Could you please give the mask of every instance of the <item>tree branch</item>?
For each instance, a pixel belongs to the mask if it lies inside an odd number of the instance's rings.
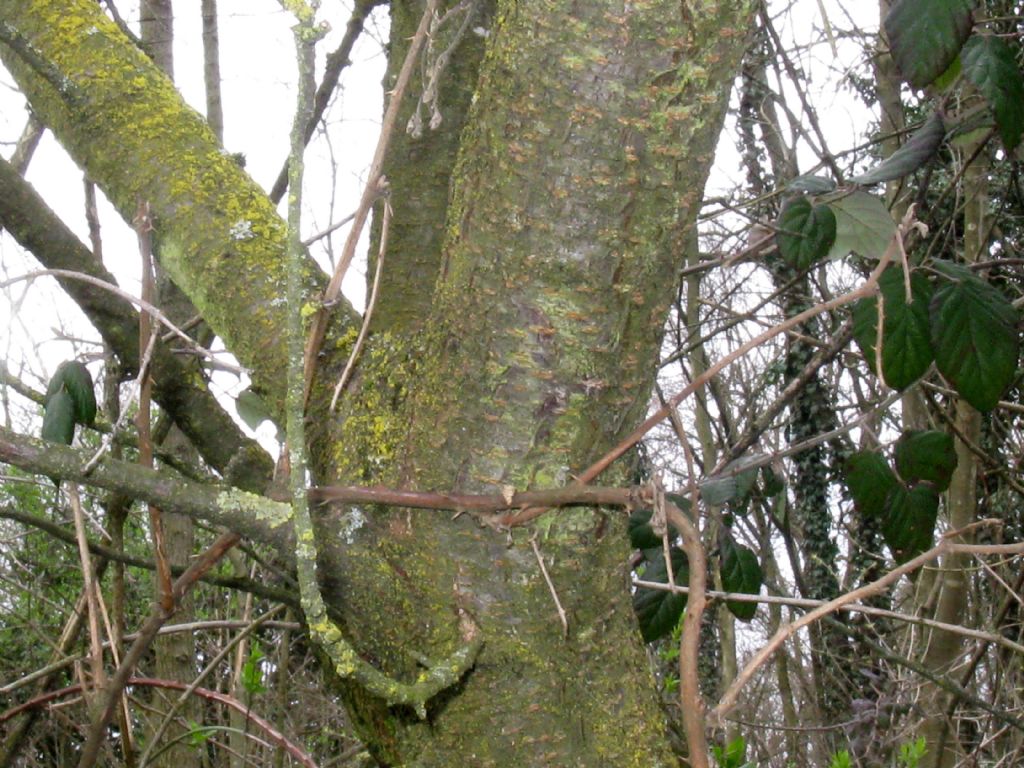
[[[274,462],[257,443],[245,435],[205,387],[195,384],[196,377],[166,344],[157,343],[151,362],[155,400],[170,416],[196,447],[203,459],[220,472],[225,472],[233,459],[243,465],[238,473],[249,490],[261,490],[271,477]],[[105,285],[117,286],[114,276],[98,263],[89,250],[10,164],[0,158],[0,223],[47,268],[79,273]],[[60,276],[58,281],[67,294],[78,304],[130,375],[138,368],[138,315],[128,304],[111,300],[110,294],[92,283]]]
[[[135,464],[107,458],[90,473],[83,472],[83,468],[91,456],[90,452],[82,451],[19,434],[0,426],[0,460],[27,471],[111,490],[161,506],[164,510],[202,519],[236,532],[249,539],[269,545],[282,552],[292,551],[291,511],[288,505],[226,485],[201,484],[190,481],[168,470],[159,471],[149,470]]]

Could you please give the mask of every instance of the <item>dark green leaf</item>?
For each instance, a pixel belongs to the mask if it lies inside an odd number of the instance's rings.
[[[970,404],[982,411],[991,410],[1012,381],[1016,370],[1019,352],[1017,325],[1019,318],[1018,312],[1000,292],[964,267],[948,262],[935,262],[935,268],[950,279],[937,288],[930,304],[931,335],[937,366],[941,373]]]
[[[646,642],[651,642],[669,634],[677,624],[686,606],[686,595],[660,590],[638,588],[633,596],[633,606],[638,619],[642,635]],[[668,573],[663,556],[649,562],[642,576],[643,580],[668,584]],[[676,584],[686,585],[688,580],[687,557],[678,548],[673,547],[670,552]]]
[[[772,497],[782,492],[785,488],[785,477],[773,467],[769,466],[761,467],[761,476],[762,490],[765,497]]]
[[[883,272],[879,282],[879,292],[883,305],[882,371],[881,375],[886,384],[897,390],[904,389],[923,375],[934,359],[930,335],[929,304],[933,292],[930,283],[921,275],[915,272],[911,274],[912,303],[907,304],[903,269],[893,265]],[[875,347],[878,330],[878,296],[858,301],[853,311],[855,338],[871,370],[876,373],[877,356]]]
[[[797,192],[806,192],[814,194],[818,194],[830,192],[835,189],[836,185],[833,180],[825,176],[809,175],[804,175],[793,179],[786,187],[787,190]]]
[[[269,411],[264,402],[251,388],[245,388],[236,399],[236,410],[241,418],[251,430],[255,430],[262,423],[271,418]]]
[[[894,452],[895,467],[900,477],[907,483],[929,482],[940,492],[948,488],[953,473],[957,465],[957,457],[952,436],[944,432],[930,431],[910,431],[903,434],[896,444]]]
[[[895,222],[885,204],[881,199],[862,190],[859,190],[832,201],[829,205],[836,217],[836,238],[828,254],[828,260],[843,258],[852,253],[867,259],[876,259],[881,257],[888,247],[896,228]]]
[[[897,477],[881,454],[873,451],[862,450],[851,455],[846,461],[845,470],[846,481],[852,497],[857,508],[862,515],[880,515],[884,513],[887,497],[900,484]]]
[[[721,577],[724,591],[745,594],[759,594],[763,581],[763,573],[754,551],[737,543],[729,536],[724,539],[721,554]],[[756,613],[758,604],[753,602],[730,601],[726,601],[727,608],[737,618],[743,621],[750,621]]]
[[[75,424],[75,407],[73,398],[63,386],[47,398],[41,432],[41,437],[49,441],[70,445],[73,440]]]
[[[46,397],[48,402],[50,397],[62,389],[66,390],[73,400],[75,422],[91,427],[95,420],[97,409],[92,376],[84,364],[75,360],[61,362],[48,385]]]
[[[933,113],[923,125],[911,136],[909,140],[878,165],[864,174],[853,178],[851,182],[865,186],[901,178],[921,168],[935,155],[945,135],[945,126],[938,113]]]
[[[961,58],[958,54],[950,65],[932,84],[934,88],[941,92],[947,90],[956,80],[959,76],[962,70],[962,65]]]
[[[746,498],[752,490],[757,479],[758,471],[756,467],[744,468],[764,460],[763,454],[754,454],[740,458],[731,462],[718,473],[706,479],[700,483],[700,490],[701,498],[710,506],[720,506],[729,502],[735,502]]]
[[[634,510],[628,520],[628,529],[631,545],[635,549],[643,550],[662,547],[662,537],[654,533],[650,524],[652,510]],[[673,526],[668,526],[669,540],[674,539],[679,535]]]
[[[796,197],[787,202],[783,208],[777,224],[779,230],[776,234],[776,242],[784,259],[800,269],[805,269],[826,256],[834,242],[836,235],[836,217],[828,205],[820,204],[813,207],[807,197]]]
[[[987,99],[995,116],[997,126],[1004,144],[1008,150],[1013,150],[1019,142],[1024,128],[1024,83],[1012,47],[1000,38],[992,35],[975,35],[970,38],[964,46],[962,54],[963,73]]]
[[[890,43],[892,55],[901,73],[908,83],[915,88],[924,88],[942,75],[953,62],[970,33],[973,24],[970,0],[896,0],[884,21],[884,28]]]
[[[883,537],[897,563],[904,563],[926,550],[932,545],[939,500],[938,492],[928,483],[921,483],[908,489],[901,484],[894,489],[887,500],[881,526]]]

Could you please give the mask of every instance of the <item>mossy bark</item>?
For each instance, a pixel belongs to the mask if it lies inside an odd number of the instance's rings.
[[[0,55],[37,114],[75,160],[102,189],[126,221],[132,221],[141,202],[149,202],[155,222],[161,264],[242,363],[253,372],[254,383],[273,402],[283,402],[285,374],[285,225],[264,192],[223,149],[200,115],[186,105],[166,75],[122,34],[97,3],[87,0],[0,0],[0,16],[48,67],[42,73],[32,60],[0,45]],[[311,296],[323,280],[310,260],[306,276]]]
[[[629,431],[645,413],[662,332],[752,13],[748,0],[520,0],[499,2],[455,167],[443,245],[413,271],[394,270],[389,302],[415,288],[416,310],[384,312],[337,414],[328,413],[323,390],[315,390],[307,412],[311,467],[317,481],[380,482],[421,489],[545,488],[564,484]],[[651,766],[675,764],[630,602],[624,515],[619,511],[573,509],[546,514],[528,529],[500,533],[464,515],[333,506],[317,510],[322,589],[335,618],[364,658],[398,680],[414,680],[424,659],[444,659],[461,643],[460,625],[472,620],[486,639],[476,666],[459,685],[431,701],[425,722],[341,684],[361,733],[382,765]],[[219,150],[210,132],[89,0],[0,0],[0,12],[69,76],[70,95],[4,51],[30,99],[72,153],[129,218],[141,196],[157,211],[166,268],[273,399],[284,382],[284,228],[257,188]],[[344,359],[354,334],[336,326],[324,345],[322,382]],[[440,175],[449,159],[433,172],[395,182],[405,195],[448,193]],[[534,537],[569,620],[565,634],[530,541]],[[464,89],[475,73],[453,74]]]
[[[425,66],[418,67],[406,93],[383,171],[389,181],[391,203],[394,210],[373,326],[375,331],[413,327],[423,323],[430,309],[440,263],[454,166],[485,47],[484,33],[493,25],[496,0],[480,0],[471,7],[469,19],[461,13],[429,39]],[[423,11],[423,3],[415,0],[392,1],[388,69],[383,83],[385,92],[391,92]],[[446,51],[450,51],[443,73],[437,78],[436,96],[429,105],[420,105],[424,90],[432,84],[431,72]],[[380,219],[375,220],[370,253],[374,264],[379,247]],[[410,128],[416,114],[422,119],[418,130]],[[435,109],[441,121],[432,126],[430,120]],[[449,10],[458,5],[458,0],[442,4]]]
[[[742,47],[749,12],[745,3],[707,3],[683,20],[677,2],[537,2],[501,3],[461,146],[436,288],[425,319],[394,320],[374,340],[339,425],[316,427],[313,456],[322,477],[432,489],[484,490],[559,486],[610,447],[645,413],[664,321],[724,111],[731,73]],[[414,679],[418,654],[442,659],[459,644],[460,613],[473,617],[487,637],[479,662],[461,686],[432,703],[428,722],[378,706],[350,690],[348,699],[379,759],[386,764],[450,765],[454,754],[466,765],[672,765],[663,734],[663,721],[629,603],[622,513],[570,509],[546,515],[531,529],[504,533],[444,513],[394,512],[350,507],[321,510],[323,584],[352,640],[364,655],[396,678]],[[551,596],[529,542],[535,536],[570,623],[565,638]]]

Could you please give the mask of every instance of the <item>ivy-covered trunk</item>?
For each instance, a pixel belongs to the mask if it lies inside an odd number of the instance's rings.
[[[485,33],[458,46],[449,86],[458,90],[441,122],[467,126],[444,139],[452,167],[395,170],[392,180],[396,220],[429,235],[436,258],[417,250],[418,235],[399,236],[385,261],[380,319],[336,412],[327,408],[335,376],[352,348],[354,313],[340,311],[327,337],[307,414],[310,458],[316,483],[383,484],[411,489],[474,492],[563,486],[634,427],[646,411],[665,315],[675,288],[750,18],[747,0],[587,0],[510,0],[476,10]],[[655,689],[630,604],[624,514],[619,510],[568,508],[504,530],[465,514],[327,505],[315,509],[322,590],[329,610],[361,657],[395,680],[414,681],[425,660],[446,658],[460,644],[467,621],[485,640],[475,665],[459,683],[428,702],[426,719],[368,695],[349,680],[335,679],[366,742],[381,765],[657,766],[673,764]],[[141,194],[155,208],[167,270],[244,363],[276,413],[283,403],[284,329],[283,282],[284,229],[247,178],[222,156],[211,135],[89,0],[0,0],[0,13],[68,78],[68,88],[4,51],[35,108],[129,218]],[[419,3],[395,2],[394,19],[418,19]],[[429,133],[398,145],[415,164],[418,142],[439,141]],[[94,73],[114,70],[130,84],[115,90]],[[310,268],[310,307],[320,280]],[[563,626],[552,591],[567,615]]]

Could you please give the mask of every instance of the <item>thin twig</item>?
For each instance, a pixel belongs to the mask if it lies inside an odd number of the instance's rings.
[[[371,291],[363,317],[361,328],[342,374],[338,381],[333,394],[329,410],[333,413],[340,395],[348,381],[366,340],[376,304],[382,275],[391,219],[393,212],[389,200],[384,199],[384,213],[374,279]]]
[[[179,328],[154,305],[130,294],[118,286],[82,272],[60,269],[41,269],[19,275],[0,282],[0,290],[19,282],[28,281],[47,276],[70,279],[84,282],[116,295],[150,315],[171,332],[187,343],[196,354],[212,360],[217,358],[215,353],[198,345],[192,337]]]
[[[960,530],[946,534],[934,547],[890,571],[875,581],[827,602],[791,623],[782,626],[768,642],[753,656],[726,691],[708,718],[713,725],[722,723],[724,718],[735,706],[740,691],[759,669],[781,646],[785,641],[800,629],[850,604],[880,593],[902,576],[912,572],[947,553],[1024,554],[1024,543],[1007,545],[974,545],[954,543],[952,539],[964,532]]]
[[[140,630],[138,639],[133,643],[104,693],[102,707],[99,715],[90,726],[88,737],[82,748],[78,768],[93,768],[104,740],[106,729],[113,715],[119,697],[128,684],[131,673],[151,644],[159,629],[171,617],[172,612],[160,604],[154,604],[152,614]],[[172,584],[171,605],[178,604],[200,578],[208,571],[232,548],[241,540],[235,533],[224,533]]]
[[[240,713],[249,721],[256,725],[266,734],[268,739],[283,749],[300,764],[309,768],[317,768],[316,764],[301,748],[294,744],[263,718],[253,713],[249,707],[229,695],[203,688],[198,688],[192,693],[199,697],[219,703]],[[81,692],[81,686],[73,685],[38,697],[0,714],[0,724],[21,712],[36,708]],[[176,681],[148,678],[131,677],[125,680],[125,685],[133,687],[148,687],[181,690],[186,689],[186,684]]]
[[[155,294],[155,279],[153,259],[152,233],[154,228],[148,201],[140,201],[134,222],[138,241],[142,272],[141,289],[141,298],[149,303],[153,302]],[[154,558],[157,568],[158,598],[166,611],[173,611],[172,580],[166,550],[161,510],[157,505],[149,504],[150,533],[153,541]],[[137,379],[139,386],[138,410],[135,419],[138,441],[138,463],[151,470],[154,465],[150,409],[152,382],[147,369],[142,369]],[[157,335],[153,327],[152,317],[147,312],[139,312],[139,351],[140,359],[151,352]]]
[[[83,578],[83,588],[87,605],[90,651],[89,658],[92,675],[92,685],[98,690],[102,690],[105,685],[105,674],[103,664],[102,638],[100,627],[98,588],[93,577],[94,572],[89,551],[83,511],[76,484],[69,483],[66,489],[73,514],[76,539],[78,544],[79,555]]]
[[[536,541],[536,534],[530,538],[530,543],[542,574],[548,587],[558,613],[563,630],[563,638],[567,638],[569,630],[567,616],[565,611],[562,606],[556,589],[551,579]]]
[[[278,605],[251,621],[246,623],[245,627],[230,640],[183,691],[179,697],[165,714],[158,727],[149,739],[145,750],[139,760],[139,768],[145,768],[153,750],[159,742],[175,715],[199,687],[202,682],[235,647],[275,615],[286,608],[282,605]]]
[[[351,221],[355,218],[355,213],[353,212],[342,219],[332,224],[320,232],[313,235],[302,241],[303,247],[308,247],[314,243],[326,237],[342,227]]]
[[[430,21],[435,16],[440,0],[428,0],[418,27],[410,45],[389,101],[361,200],[337,265],[322,298],[322,305],[314,317],[305,348],[304,361],[304,402],[308,402],[316,367],[315,363],[326,332],[330,308],[339,296],[343,279],[354,256],[356,246],[372,206],[385,190],[381,185],[383,164],[394,132],[400,106],[417,58],[425,40]]]
[[[869,604],[851,603],[843,606],[838,610],[860,613],[910,624],[929,627],[990,643],[994,643],[1020,654],[1024,655],[1024,645],[998,634],[880,608]],[[826,601],[777,595],[764,595],[707,590],[706,594],[709,598],[734,602],[742,602],[789,606],[812,609],[825,605]],[[637,588],[648,589],[685,594],[689,594],[689,588],[684,586],[672,586],[665,583],[634,579],[631,584]]]

